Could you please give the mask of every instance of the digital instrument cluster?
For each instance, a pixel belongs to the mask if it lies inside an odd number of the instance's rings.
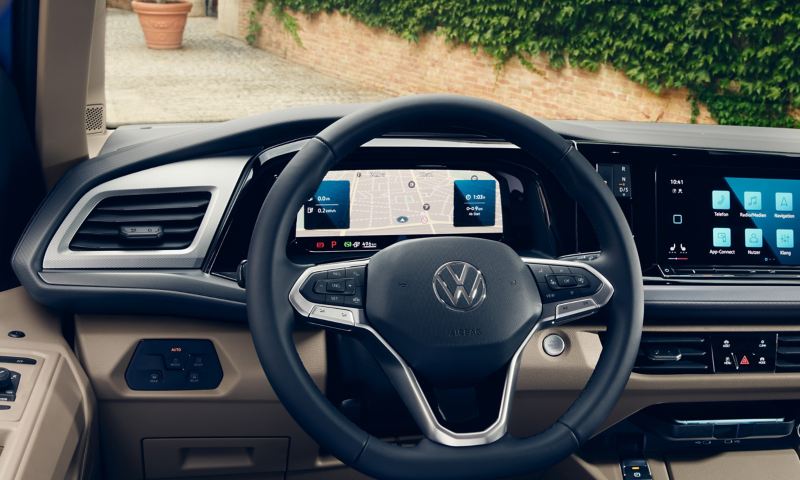
[[[498,238],[503,234],[503,225],[500,190],[497,179],[485,171],[434,169],[383,169],[379,170],[346,170],[329,172],[314,194],[307,199],[297,216],[295,241],[306,250],[313,252],[377,250],[405,238],[440,235],[474,235]]]

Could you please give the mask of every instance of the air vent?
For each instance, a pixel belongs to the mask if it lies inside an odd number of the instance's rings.
[[[777,343],[775,370],[777,372],[796,372],[800,371],[800,334],[778,334]]]
[[[645,334],[642,338],[638,357],[634,369],[636,373],[659,374],[676,374],[683,373],[692,374],[713,373],[711,349],[709,340],[703,336],[664,334]]]
[[[81,251],[131,250],[172,250],[187,248],[194,239],[207,209],[211,194],[207,192],[176,192],[174,193],[131,195],[110,197],[101,201],[85,220],[70,242],[70,249]]]

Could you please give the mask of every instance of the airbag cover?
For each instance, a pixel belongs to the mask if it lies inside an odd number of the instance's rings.
[[[535,280],[527,267],[513,250],[503,243],[484,239],[463,237],[434,237],[404,241],[389,247],[373,256],[368,266],[366,310],[369,322],[400,355],[418,375],[438,386],[458,386],[473,385],[504,366],[520,346],[541,314],[542,306]]]

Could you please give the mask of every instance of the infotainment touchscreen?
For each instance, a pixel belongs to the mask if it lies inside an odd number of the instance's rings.
[[[296,241],[310,251],[371,250],[382,248],[401,238],[436,235],[467,235],[499,236],[503,230],[500,189],[497,180],[489,173],[480,171],[403,169],[399,170],[350,170],[329,172],[313,196],[309,197],[297,215],[296,230]]]
[[[658,171],[658,209],[659,215],[658,236],[660,264],[674,267],[687,266],[800,266],[800,238],[794,239],[800,232],[800,178],[761,178],[748,171],[746,176],[740,171],[727,172],[723,169],[692,168]]]

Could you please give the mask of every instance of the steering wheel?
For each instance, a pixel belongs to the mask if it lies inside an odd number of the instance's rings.
[[[494,103],[460,96],[426,95],[392,99],[346,116],[313,137],[289,162],[266,196],[253,232],[248,256],[247,303],[250,328],[263,369],[284,407],[312,438],[347,465],[377,478],[458,479],[494,478],[523,474],[545,469],[570,455],[598,429],[620,397],[634,364],[641,335],[644,308],[641,271],[631,231],[612,193],[574,145],[529,116]],[[316,189],[328,171],[367,141],[390,132],[413,131],[420,123],[464,127],[507,140],[541,162],[585,211],[594,228],[602,250],[593,260],[583,263],[542,258],[522,258],[503,242],[465,237],[434,237],[401,241],[364,260],[300,266],[287,257],[287,240],[293,232],[297,212]],[[300,321],[331,329],[359,340],[376,358],[424,436],[416,446],[401,446],[375,438],[353,423],[322,394],[304,368],[293,341],[293,327]],[[601,308],[607,310],[608,324],[602,352],[586,387],[566,412],[549,429],[527,438],[514,438],[507,431],[521,355],[535,332],[591,314]],[[499,385],[490,420],[481,424],[453,422],[437,399],[440,392],[464,392],[466,387],[491,384]],[[345,288],[344,295],[325,295],[325,287]]]

